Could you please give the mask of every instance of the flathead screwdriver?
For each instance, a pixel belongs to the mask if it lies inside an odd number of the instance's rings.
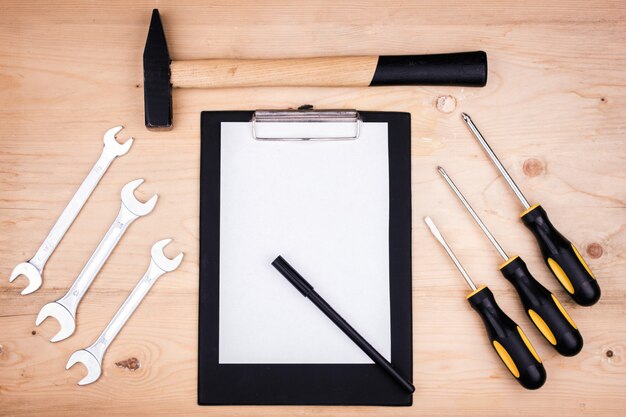
[[[531,206],[493,151],[467,113],[462,113],[463,120],[496,166],[524,207],[525,211],[519,217],[536,238],[546,264],[568,294],[580,305],[587,306],[595,304],[601,296],[601,290],[595,277],[575,246],[556,229],[549,220],[546,212],[539,203]]]
[[[556,297],[533,277],[522,258],[518,256],[509,257],[497,241],[443,168],[438,166],[438,171],[453,191],[504,260],[499,269],[502,274],[515,288],[524,307],[525,312],[548,342],[554,347],[556,351],[565,356],[573,356],[580,352],[583,346],[583,339],[574,322]]]
[[[546,372],[540,358],[532,345],[520,327],[508,316],[502,311],[496,302],[492,292],[485,286],[477,287],[458,260],[430,217],[425,217],[424,220],[433,235],[440,243],[454,263],[459,271],[473,291],[467,297],[469,304],[480,316],[484,324],[492,346],[509,371],[524,388],[531,389],[539,389],[546,381]]]

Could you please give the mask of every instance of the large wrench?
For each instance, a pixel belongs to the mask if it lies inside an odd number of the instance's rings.
[[[133,221],[140,217],[148,214],[153,210],[158,198],[156,194],[145,203],[142,203],[136,199],[133,192],[144,180],[139,178],[126,184],[123,188],[121,194],[121,207],[119,213],[81,272],[65,295],[58,300],[44,305],[37,317],[36,322],[37,327],[48,317],[54,317],[59,321],[61,329],[50,341],[54,342],[63,340],[72,335],[76,327],[75,317],[78,305],[100,270],[127,229]]]
[[[66,366],[67,370],[80,361],[87,369],[87,376],[78,382],[78,385],[86,385],[94,382],[100,377],[102,370],[102,362],[104,354],[109,346],[159,277],[168,272],[174,271],[182,261],[183,253],[178,254],[174,259],[168,259],[163,253],[163,249],[172,239],[164,239],[154,244],[151,250],[151,260],[148,269],[119,309],[113,318],[95,342],[87,348],[76,351],[70,357]]]
[[[127,153],[133,142],[133,138],[129,138],[125,143],[121,144],[116,141],[115,136],[123,129],[121,125],[108,130],[104,136],[104,147],[100,156],[50,231],[48,235],[32,259],[17,265],[12,271],[9,281],[13,282],[18,276],[23,275],[28,278],[29,284],[22,290],[21,294],[26,295],[35,291],[41,286],[43,269],[47,261],[75,219],[89,197],[114,159]]]

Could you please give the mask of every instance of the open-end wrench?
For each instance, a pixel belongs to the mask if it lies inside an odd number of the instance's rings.
[[[108,130],[104,136],[104,146],[101,155],[68,204],[50,231],[48,235],[32,259],[17,265],[13,270],[8,281],[13,282],[18,276],[23,275],[29,280],[27,287],[22,290],[21,294],[26,295],[35,291],[41,286],[43,269],[47,261],[75,219],[89,197],[110,165],[116,157],[126,154],[134,141],[132,137],[122,144],[117,142],[115,136],[123,129],[121,125]]]
[[[182,252],[173,259],[169,259],[163,254],[163,249],[172,239],[164,239],[154,244],[151,250],[151,260],[148,269],[119,309],[113,318],[95,342],[87,348],[76,351],[70,357],[66,366],[67,370],[80,361],[87,369],[87,375],[77,385],[86,385],[94,382],[101,376],[103,355],[122,328],[159,277],[168,272],[174,271],[182,261],[183,256]]]
[[[54,342],[63,340],[72,335],[75,329],[75,317],[78,305],[100,270],[127,229],[133,221],[142,216],[149,214],[154,208],[158,198],[156,194],[145,203],[142,203],[136,199],[133,192],[144,180],[139,178],[126,184],[123,188],[121,194],[121,207],[119,213],[81,272],[65,295],[58,300],[44,305],[37,317],[36,322],[37,327],[48,317],[55,317],[60,324],[61,329],[50,341]]]

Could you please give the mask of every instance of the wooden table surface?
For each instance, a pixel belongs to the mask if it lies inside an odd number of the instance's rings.
[[[624,279],[626,272],[626,4],[622,1],[484,1],[422,2],[398,1],[344,2],[242,1],[238,2],[162,1],[4,1],[0,6],[0,364],[0,415],[218,415],[222,416],[363,415],[477,415],[617,415],[626,411],[626,311]],[[196,401],[198,265],[199,111],[293,107],[308,103],[318,107],[412,112],[413,255],[414,405],[409,408],[359,407],[198,407]],[[482,49],[489,53],[489,82],[485,88],[413,87],[373,88],[264,88],[174,91],[174,129],[169,132],[148,132],[143,125],[142,53],[152,7],[161,9],[172,58],[275,58],[338,55],[435,53]],[[546,270],[532,236],[517,219],[521,207],[459,118],[461,110],[470,113],[530,200],[544,204],[557,226],[579,247],[602,285],[603,297],[593,308],[575,305]],[[583,351],[572,359],[559,356],[540,337],[522,311],[512,288],[497,272],[499,257],[436,173],[437,164],[445,166],[507,251],[522,255],[541,282],[557,294],[581,329],[586,342]],[[548,381],[538,393],[525,391],[510,377],[487,342],[482,325],[465,300],[468,287],[421,222],[424,215],[433,216],[476,281],[489,284],[504,309],[525,328],[547,367]],[[137,195],[144,199],[157,190],[161,197],[155,212],[133,224],[80,305],[77,333],[69,339],[53,345],[48,341],[58,328],[53,319],[36,328],[35,317],[42,305],[63,295],[118,212],[120,187],[132,178],[146,178]],[[114,163],[46,266],[43,287],[29,296],[20,296],[25,280],[7,283],[13,266],[31,257],[101,151],[103,132],[119,123],[125,126],[119,138],[136,137],[132,150]],[[163,237],[175,238],[166,253],[186,252],[181,268],[160,280],[106,354],[102,379],[86,388],[75,385],[85,372],[80,366],[64,371],[69,353],[92,342],[149,264],[149,244]]]

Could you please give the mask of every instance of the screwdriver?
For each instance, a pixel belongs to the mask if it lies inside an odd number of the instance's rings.
[[[522,330],[515,322],[502,311],[496,302],[492,292],[485,286],[477,287],[467,273],[454,254],[430,217],[425,217],[424,220],[432,233],[446,251],[472,290],[467,299],[472,308],[479,314],[484,323],[492,346],[509,371],[525,389],[538,389],[546,382],[546,372],[540,358]]]
[[[583,346],[583,339],[576,325],[556,297],[533,277],[522,258],[518,256],[509,257],[479,217],[443,168],[438,166],[438,171],[453,191],[504,260],[505,261],[499,268],[502,274],[515,288],[527,314],[536,327],[545,338],[562,356],[573,356],[580,352]]]
[[[570,296],[579,304],[585,306],[590,306],[597,303],[602,293],[595,277],[575,246],[556,229],[549,220],[546,212],[539,203],[531,206],[499,160],[471,119],[466,113],[461,113],[464,121],[496,166],[526,210],[520,216],[523,222],[536,238],[546,264],[557,279]]]

